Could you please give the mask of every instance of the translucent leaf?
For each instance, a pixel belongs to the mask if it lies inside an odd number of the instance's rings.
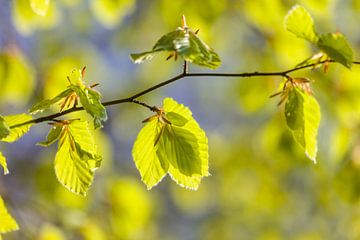
[[[73,139],[76,144],[78,144],[82,151],[83,151],[89,154],[93,157],[97,155],[97,146],[96,146],[94,138],[90,132],[89,127],[89,125],[87,121],[73,121],[68,127],[68,128]]]
[[[329,34],[324,34],[320,35],[319,42],[318,40],[317,46],[324,52],[332,59],[337,62],[341,63],[343,65],[348,68],[351,68],[353,59],[353,52],[348,42],[345,37],[345,36],[340,33],[327,33]]]
[[[220,66],[221,62],[219,56],[196,35],[193,31],[189,29],[183,30],[182,28],[178,28],[178,29],[163,36],[159,39],[153,47],[152,51],[149,51],[137,54],[131,54],[130,56],[132,60],[136,63],[140,63],[146,60],[150,60],[157,52],[164,51],[174,52],[185,60],[198,65],[214,69]]]
[[[80,156],[81,154],[76,146],[71,134],[70,134],[68,129],[65,126],[64,131],[59,141],[58,147],[58,151],[56,154],[54,165],[56,175],[60,183],[62,183],[66,188],[75,193],[85,196],[87,191],[91,184],[93,179],[93,172],[89,167],[86,160],[85,162]]]
[[[165,98],[163,108],[169,120],[178,121],[177,125],[172,123],[170,124],[162,122],[160,118],[155,118],[146,124],[140,132],[135,142],[133,150],[133,157],[136,165],[142,177],[142,179],[149,189],[154,186],[168,173],[180,186],[195,190],[197,189],[201,181],[202,177],[209,175],[208,170],[208,145],[207,138],[204,131],[200,128],[198,124],[192,117],[191,111],[186,107],[170,98]]]
[[[0,139],[1,139],[9,135],[10,131],[10,129],[8,125],[6,123],[4,118],[0,115]]]
[[[3,167],[4,171],[4,175],[10,174],[9,173],[9,169],[8,171],[6,159],[0,151],[0,165]]]
[[[295,139],[305,150],[306,155],[316,164],[317,146],[317,134],[320,122],[321,115],[320,112],[320,108],[315,98],[311,95],[305,92],[298,87],[294,87],[289,93],[287,101],[285,105],[285,115],[288,127],[292,130]]]
[[[144,182],[149,190],[153,187],[157,185],[165,176],[168,170],[169,164],[168,162],[161,162],[156,153],[158,145],[155,143],[161,131],[161,126],[156,119],[152,121],[147,123],[146,123],[139,133],[137,137],[133,147],[132,154],[135,164],[140,173],[142,181]]]
[[[102,105],[101,100],[101,95],[97,91],[90,89],[92,88],[76,86],[72,85],[71,87],[76,93],[79,98],[82,105],[88,114],[89,113],[94,119],[94,124],[95,128],[103,127],[102,122],[103,122],[107,120],[107,115],[106,108]]]
[[[51,99],[46,99],[41,101],[37,103],[32,107],[31,107],[29,111],[31,114],[35,114],[35,113],[44,111],[44,110],[49,108],[53,105],[57,103],[62,100],[62,99],[67,97],[73,93],[73,90],[69,88],[59,94],[55,97]]]
[[[63,126],[59,125],[54,125],[49,132],[47,136],[47,137],[46,141],[37,143],[37,145],[45,147],[47,147],[57,141],[59,138],[63,128]]]
[[[14,231],[19,229],[18,225],[14,218],[9,214],[7,210],[3,200],[1,196],[0,197],[0,234],[9,232]]]
[[[30,5],[33,11],[37,14],[41,16],[45,16],[47,13],[49,6],[49,4],[50,0],[30,0]]]
[[[303,7],[299,5],[295,5],[288,13],[286,17],[285,18],[285,28],[300,38],[303,38],[313,43],[315,43],[318,41],[318,37],[316,32],[315,29],[313,20],[311,16],[304,7]]]
[[[33,124],[34,123],[30,123],[25,125],[17,126],[18,125],[32,120],[33,119],[31,115],[24,114],[20,114],[18,115],[14,115],[4,116],[3,119],[4,117],[6,123],[10,128],[10,134],[6,137],[0,140],[2,141],[9,142],[13,142],[17,140],[23,136],[24,134],[28,132]]]

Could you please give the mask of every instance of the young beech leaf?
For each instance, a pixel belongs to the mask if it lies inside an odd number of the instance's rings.
[[[30,0],[30,5],[33,11],[37,14],[41,16],[46,16],[49,6],[50,0]]]
[[[101,100],[101,94],[96,91],[91,89],[91,88],[72,85],[71,87],[76,93],[80,100],[80,101],[86,112],[90,114],[94,119],[94,124],[95,128],[103,127],[102,122],[103,122],[107,120],[107,115],[106,108],[102,105]]]
[[[317,46],[324,52],[332,59],[335,61],[340,63],[346,67],[350,69],[352,65],[353,57],[353,52],[347,40],[343,34],[339,33],[327,33],[329,34],[324,34],[320,35],[319,42],[318,40]]]
[[[10,128],[10,133],[4,138],[0,139],[1,141],[8,142],[13,142],[17,140],[23,136],[24,134],[28,132],[33,124],[33,123],[28,124],[20,126],[15,126],[31,120],[32,120],[32,116],[30,115],[24,114],[21,114],[17,115],[13,115],[5,116],[3,117],[6,123]]]
[[[10,134],[10,129],[8,125],[7,125],[5,120],[0,114],[0,139],[4,138]]]
[[[0,234],[6,233],[8,232],[15,231],[19,229],[19,227],[17,223],[13,217],[9,214],[3,200],[1,196],[0,197]]]
[[[216,53],[199,38],[192,30],[188,28],[184,29],[183,28],[179,28],[174,31],[166,34],[159,39],[153,47],[151,51],[135,54],[130,55],[131,59],[136,63],[140,63],[146,60],[150,60],[157,52],[166,51],[174,53],[178,56],[182,57],[185,60],[198,65],[214,69],[220,66],[221,61],[217,53]]]
[[[55,124],[48,133],[47,138],[45,141],[37,143],[37,145],[45,147],[47,147],[49,146],[58,140],[62,131],[63,126],[61,125],[57,125]]]
[[[6,159],[0,151],[0,165],[3,167],[4,171],[4,175],[10,174],[9,173],[9,169],[8,171]]]
[[[171,123],[162,122],[160,117],[149,120],[140,132],[135,142],[132,152],[135,164],[139,171],[143,181],[149,189],[158,184],[164,176],[168,173],[175,182],[181,186],[194,190],[198,188],[202,178],[209,175],[208,170],[208,144],[206,135],[192,116],[191,111],[186,107],[170,98],[166,98],[163,104],[163,108],[166,117]],[[175,120],[174,124],[170,120]]]
[[[313,20],[311,16],[304,7],[303,7],[299,5],[296,5],[290,10],[285,18],[285,28],[300,38],[303,38],[313,43],[315,43],[318,41],[318,37],[315,28]]]
[[[287,101],[285,105],[285,113],[286,121],[288,126],[292,131],[293,135],[295,139],[305,150],[306,155],[316,164],[317,146],[317,134],[320,122],[321,115],[320,112],[320,108],[315,98],[310,94],[306,92],[302,89],[298,87],[293,87],[289,92]]]
[[[100,165],[101,157],[97,155],[96,147],[94,140],[89,131],[88,122],[75,120],[68,124],[63,125],[58,144],[58,151],[56,155],[54,164],[56,175],[60,183],[64,185],[66,188],[75,193],[85,196],[87,191],[91,184],[93,179],[94,171]]]
[[[35,114],[35,113],[44,111],[44,110],[49,108],[53,105],[57,103],[63,99],[69,96],[73,93],[73,90],[69,88],[68,88],[62,92],[55,97],[51,99],[46,99],[39,102],[32,106],[29,111],[31,114]]]

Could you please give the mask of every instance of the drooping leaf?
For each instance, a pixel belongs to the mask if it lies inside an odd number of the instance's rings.
[[[294,87],[289,93],[287,101],[285,105],[285,113],[286,121],[288,126],[292,131],[295,139],[304,149],[306,154],[310,159],[316,163],[317,148],[317,134],[320,122],[321,115],[320,112],[320,108],[315,98],[314,97],[298,87]]]
[[[80,101],[86,112],[90,114],[94,119],[94,124],[95,128],[103,127],[102,122],[103,122],[107,120],[107,115],[106,108],[102,105],[101,100],[101,94],[96,91],[90,88],[77,86],[72,85],[71,87],[76,93],[80,100]]]
[[[45,147],[47,147],[49,146],[58,140],[62,131],[63,127],[62,125],[54,125],[49,132],[45,141],[37,143],[37,145]]]
[[[140,63],[146,60],[150,60],[157,52],[164,51],[172,52],[181,57],[185,60],[198,65],[214,69],[220,66],[221,61],[217,53],[216,53],[208,46],[190,29],[185,29],[179,28],[172,32],[166,34],[159,39],[153,47],[151,51],[149,51],[137,54],[131,54],[130,56],[132,60],[136,63]]]
[[[317,46],[324,52],[332,59],[335,61],[340,63],[346,67],[350,69],[352,65],[353,57],[353,52],[347,40],[343,34],[339,33],[327,33],[329,34],[324,34],[320,35],[319,42],[318,40]]]
[[[285,18],[285,28],[300,38],[303,38],[313,43],[315,43],[318,41],[318,37],[315,28],[313,20],[311,16],[305,8],[299,5],[295,5],[288,13],[286,17]]]
[[[18,125],[32,120],[33,119],[31,115],[25,114],[20,114],[18,115],[13,115],[5,116],[3,117],[6,123],[10,128],[10,132],[8,136],[4,138],[1,139],[1,141],[8,142],[13,142],[17,140],[23,136],[24,134],[28,132],[33,124],[34,123],[29,123],[24,125],[18,126]]]
[[[8,125],[6,123],[4,118],[0,115],[0,139],[4,138],[10,134],[10,129]]]
[[[41,16],[45,16],[47,13],[49,6],[50,0],[30,0],[30,5],[33,11],[37,14]]]
[[[0,197],[0,234],[18,230],[19,228],[18,224],[17,223],[14,218],[10,215],[7,209],[1,196]]]
[[[143,180],[149,189],[154,186],[168,173],[174,181],[183,187],[196,190],[201,182],[202,177],[209,175],[208,170],[208,145],[205,133],[199,126],[197,122],[193,119],[191,111],[186,107],[170,98],[165,98],[163,106],[164,113],[170,123],[161,121],[161,117],[151,119],[143,128],[140,132],[135,142],[133,150],[133,158]],[[175,123],[170,122],[175,120]]]
[[[35,114],[35,113],[44,111],[44,110],[49,108],[53,105],[57,103],[62,100],[62,99],[67,97],[73,93],[73,90],[69,88],[68,88],[62,92],[55,97],[51,99],[46,99],[39,102],[32,106],[29,111],[31,114]]]
[[[8,171],[6,159],[0,151],[0,165],[3,167],[4,171],[4,175],[10,174],[9,173],[9,169]]]
[[[97,155],[94,140],[89,131],[87,122],[75,120],[70,123],[63,126],[58,145],[58,151],[55,158],[54,166],[56,175],[60,183],[64,185],[66,188],[75,193],[85,196],[93,180],[94,170],[99,167],[101,161],[101,157]]]

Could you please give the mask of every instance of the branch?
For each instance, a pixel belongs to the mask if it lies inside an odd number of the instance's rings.
[[[288,77],[289,73],[295,72],[303,69],[312,68],[325,63],[335,63],[335,60],[326,60],[316,63],[293,68],[288,70],[276,72],[261,72],[239,73],[188,73],[188,62],[185,61],[183,67],[183,72],[171,78],[139,92],[129,97],[115,100],[102,102],[102,105],[107,106],[117,105],[125,103],[134,103],[142,106],[147,108],[153,112],[156,106],[151,106],[143,102],[138,101],[136,99],[153,91],[160,88],[170,84],[176,81],[190,77],[205,77],[203,76],[212,77],[245,77],[268,76],[277,76]],[[16,125],[10,126],[10,128],[14,128],[30,124],[36,124],[48,121],[53,121],[57,118],[66,115],[70,113],[84,110],[84,107],[74,107],[61,112],[33,119]],[[360,61],[353,61],[352,64],[360,65]]]

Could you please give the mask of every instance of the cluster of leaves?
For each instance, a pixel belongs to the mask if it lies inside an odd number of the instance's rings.
[[[197,190],[203,177],[209,176],[208,165],[208,141],[205,133],[193,117],[190,109],[170,98],[166,98],[163,102],[163,106],[150,108],[156,114],[144,120],[145,125],[139,133],[133,147],[132,153],[135,164],[140,173],[142,180],[149,190],[155,186],[168,174],[180,186],[193,190]],[[85,196],[94,178],[94,171],[100,167],[102,158],[98,153],[95,141],[90,131],[88,121],[78,119],[58,120],[53,117],[45,118],[40,122],[49,121],[52,127],[45,141],[37,144],[46,147],[58,141],[58,149],[55,157],[54,166],[56,176],[61,184],[72,192]],[[14,142],[24,135],[37,120],[32,115],[41,113],[57,104],[61,105],[59,111],[64,113],[57,116],[76,110],[85,110],[93,119],[93,124],[95,129],[101,128],[107,119],[106,109],[101,102],[101,94],[91,86],[87,86],[84,81],[85,69],[74,69],[68,77],[69,84],[67,88],[53,98],[43,100],[35,104],[29,111],[31,115],[25,114],[10,116],[0,116],[0,140],[6,142]],[[284,73],[285,80],[282,87],[282,91],[273,95],[280,95],[281,99],[280,103],[285,102],[285,116],[286,122],[293,134],[294,138],[304,149],[307,156],[316,163],[317,145],[317,134],[320,121],[320,107],[313,95],[310,85],[311,81],[301,77],[293,78]],[[313,44],[321,50],[321,54],[304,61],[301,65],[322,64],[330,60],[338,62],[350,69],[353,59],[353,53],[344,36],[339,33],[317,34],[310,14],[302,6],[296,6],[286,16],[285,23],[286,29]],[[163,36],[158,40],[150,51],[137,54],[131,54],[131,58],[136,64],[152,59],[155,54],[164,51],[169,52],[171,57],[176,58],[180,57],[185,61],[213,69],[219,67],[221,62],[219,56],[197,36],[197,31],[193,31],[188,27],[183,18],[183,26]],[[0,197],[0,233],[17,229],[17,224],[8,213]],[[31,6],[35,12],[41,15],[46,14],[49,0],[39,1],[32,0]],[[9,173],[5,156],[0,152],[0,164],[4,169],[5,174]]]

